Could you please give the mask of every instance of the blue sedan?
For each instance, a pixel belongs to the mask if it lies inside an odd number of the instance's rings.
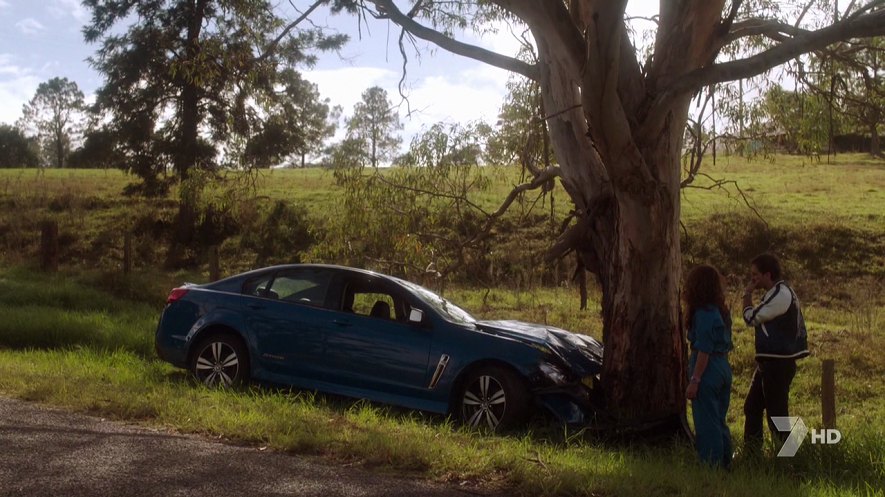
[[[599,409],[597,384],[602,363],[602,345],[592,338],[545,325],[511,321],[477,321],[467,312],[434,293],[409,281],[364,270],[330,265],[283,265],[256,270],[204,285],[186,285],[171,291],[156,332],[156,350],[162,359],[190,371],[199,381],[210,386],[233,386],[254,380],[353,397],[455,416],[469,426],[504,429],[522,425],[534,407],[542,407],[565,423],[587,423]]]

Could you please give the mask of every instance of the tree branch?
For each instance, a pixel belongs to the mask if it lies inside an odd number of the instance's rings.
[[[422,25],[401,11],[392,0],[368,0],[379,8],[377,18],[388,19],[399,25],[415,36],[435,44],[440,47],[455,54],[474,59],[487,64],[517,73],[533,80],[538,79],[536,66],[528,64],[515,58],[502,55],[486,49],[455,40],[435,30]]]
[[[732,28],[724,40],[723,46],[727,45],[744,37],[762,35],[766,36],[777,41],[784,41],[784,35],[795,36],[809,33],[809,31],[775,20],[758,18],[750,18],[733,24]]]
[[[871,13],[841,21],[820,30],[802,33],[772,48],[750,57],[730,62],[712,65],[694,70],[677,79],[654,100],[643,128],[646,134],[660,127],[674,102],[686,94],[708,85],[745,78],[757,75],[784,63],[804,53],[822,49],[833,43],[857,37],[869,37],[885,35],[885,10],[880,10]]]
[[[264,52],[252,61],[256,63],[259,63],[265,60],[273,54],[283,39],[299,24],[306,19],[314,10],[327,1],[328,0],[316,0],[304,13],[295,20],[286,26],[282,32],[267,46]]]

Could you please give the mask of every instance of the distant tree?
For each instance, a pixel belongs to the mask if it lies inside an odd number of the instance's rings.
[[[36,136],[46,157],[51,157],[53,167],[64,167],[66,158],[70,152],[73,141],[82,123],[82,113],[84,106],[84,96],[75,82],[56,77],[40,84],[31,100],[23,106],[23,115],[19,122],[20,127],[32,136]]]
[[[293,20],[284,19],[279,13],[282,7],[268,0],[83,0],[93,19],[84,28],[85,39],[101,45],[90,63],[105,76],[105,84],[97,92],[97,107],[106,117],[131,170],[142,178],[144,192],[165,192],[167,170],[174,171],[174,180],[188,182],[195,170],[193,186],[181,189],[175,236],[166,265],[178,265],[173,259],[179,246],[192,245],[200,188],[220,166],[264,167],[279,162],[306,142],[299,119],[306,113],[299,112],[319,100],[315,86],[304,81],[294,68],[299,65],[312,65],[316,59],[315,51],[339,48],[347,39],[347,35],[324,33],[322,29],[303,21],[326,0],[315,0]]]
[[[877,37],[868,39],[854,40],[850,43],[841,43],[810,58],[810,70],[802,72],[801,79],[810,92],[827,99],[831,104],[830,109],[834,115],[843,117],[843,122],[856,128],[862,134],[870,134],[870,154],[881,155],[879,129],[885,120],[885,87],[882,74],[885,69],[885,38]]]
[[[397,110],[388,99],[387,91],[376,85],[363,92],[361,101],[355,105],[353,116],[347,120],[347,134],[348,138],[359,140],[363,144],[366,155],[372,167],[377,167],[379,161],[393,158],[401,142],[401,138],[396,133],[402,129]]]
[[[329,133],[328,121],[330,113],[329,100],[320,98],[317,85],[304,79],[296,71],[286,71],[283,77],[288,80],[287,84],[277,91],[283,94],[275,108],[265,110],[266,114],[262,118],[263,131],[248,141],[243,158],[246,167],[260,167],[264,168],[277,165],[291,155],[300,156],[302,163],[307,154],[317,149],[327,137],[334,133],[334,129]],[[234,161],[230,167],[238,167]]]
[[[126,157],[118,150],[116,139],[112,132],[105,128],[85,133],[83,145],[72,152],[68,159],[68,166],[74,168],[117,168],[126,169]]]
[[[492,160],[499,164],[517,163],[534,167],[538,165],[549,166],[553,158],[553,153],[549,143],[540,90],[538,83],[518,75],[511,75],[507,84],[507,95],[499,113],[496,130],[489,144]]]
[[[750,115],[761,114],[762,119],[752,119],[752,125],[748,127],[748,133],[760,140],[780,140],[780,144],[788,153],[811,155],[827,151],[829,142],[829,134],[828,103],[821,95],[804,91],[797,92],[785,90],[779,86],[774,86],[766,92],[762,99],[756,103],[758,110],[751,108]],[[835,126],[837,131],[841,126],[837,115]]]
[[[327,98],[312,105],[304,110],[309,119],[302,119],[302,132],[304,139],[297,151],[300,156],[300,167],[306,167],[306,159],[308,155],[318,154],[326,148],[326,140],[332,137],[337,132],[338,122],[342,113],[342,106],[335,106],[329,109],[329,99]]]
[[[35,139],[30,139],[25,136],[19,128],[6,124],[0,124],[0,168],[38,167],[40,159],[38,152],[38,145]]]
[[[485,144],[492,133],[491,127],[481,121],[467,125],[455,124],[436,123],[412,139],[409,150],[396,161],[398,165],[427,168],[457,166],[477,166],[483,164],[485,157]]]

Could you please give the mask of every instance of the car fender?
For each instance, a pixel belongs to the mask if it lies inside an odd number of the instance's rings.
[[[250,342],[248,338],[248,334],[244,333],[246,326],[245,320],[242,313],[226,308],[215,308],[194,323],[186,335],[185,339],[186,343],[185,352],[189,363],[192,352],[192,346],[214,329],[222,328],[229,332],[233,333],[240,337],[246,345],[250,356],[254,356],[255,348],[255,344]]]
[[[499,365],[512,370],[525,379],[527,388],[531,389],[532,377],[537,371],[537,366],[543,359],[543,352],[520,341],[505,337],[496,337],[493,349],[489,348],[488,336],[472,335],[474,331],[466,331],[448,340],[434,343],[431,352],[431,368],[445,367],[445,371],[441,372],[438,377],[431,380],[429,387],[436,391],[435,396],[451,405],[457,397],[461,382],[472,370],[487,365]]]

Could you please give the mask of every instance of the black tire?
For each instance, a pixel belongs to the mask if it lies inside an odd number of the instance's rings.
[[[247,350],[241,339],[235,335],[227,333],[216,333],[200,339],[195,345],[190,364],[190,371],[199,382],[209,387],[237,387],[248,383],[250,375],[250,364]]]
[[[505,431],[524,425],[529,413],[530,395],[522,378],[512,370],[498,366],[484,366],[468,374],[463,383],[457,398],[456,413],[461,422],[468,427],[496,431]]]

